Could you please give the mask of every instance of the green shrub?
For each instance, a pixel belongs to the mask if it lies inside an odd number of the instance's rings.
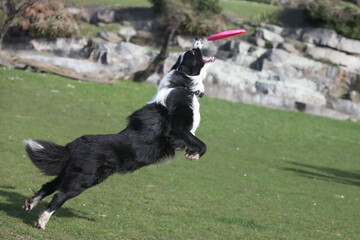
[[[219,13],[221,12],[221,8],[219,4],[219,0],[179,0],[185,7],[186,5],[190,6],[198,13],[204,14],[205,13]],[[161,13],[167,9],[168,9],[168,5],[169,1],[165,0],[149,0],[152,4],[152,5],[155,10],[156,11]]]
[[[53,39],[57,37],[71,37],[77,34],[78,28],[76,21],[73,16],[65,11],[65,3],[61,1],[51,0],[43,0],[37,2],[33,5],[25,10],[24,15],[20,17],[17,21],[17,27],[21,30],[25,31],[26,34],[34,38],[42,38]]]
[[[219,14],[222,10],[219,4],[219,0],[177,0],[173,1],[167,0],[149,0],[152,4],[155,11],[166,16],[164,20],[165,24],[170,21],[176,21],[180,23],[177,31],[182,34],[202,35],[206,35],[210,33],[225,29],[226,17]]]
[[[189,20],[189,19],[179,26],[178,30],[176,31],[180,34],[184,34],[202,36],[206,36],[212,33],[220,32],[226,30],[227,22],[226,24],[227,20],[226,17],[222,15],[217,16],[219,17],[206,19],[207,18],[197,19],[193,19]]]
[[[245,0],[248,1],[254,2],[265,3],[270,3],[270,0]]]
[[[359,9],[355,7],[350,7],[346,5],[341,4],[341,2],[332,0],[331,1],[325,0],[317,0],[307,5],[305,13],[308,21],[318,27],[330,28],[347,37],[355,39],[360,39],[360,18]]]

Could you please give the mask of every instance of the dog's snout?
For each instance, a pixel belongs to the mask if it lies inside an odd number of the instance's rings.
[[[191,50],[195,48],[197,48],[201,49],[202,47],[202,43],[201,38],[197,37],[195,37],[194,40],[194,42],[193,42]]]

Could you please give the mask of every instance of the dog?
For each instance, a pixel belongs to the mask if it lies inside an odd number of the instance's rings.
[[[38,218],[37,227],[41,229],[45,228],[52,214],[68,200],[75,197],[87,189],[102,182],[110,175],[116,173],[126,174],[142,167],[170,160],[174,157],[177,150],[185,150],[185,158],[192,160],[198,160],[206,151],[206,144],[194,135],[200,123],[199,103],[198,98],[202,97],[204,93],[203,80],[206,74],[206,69],[215,61],[214,57],[204,59],[201,52],[202,42],[196,37],[190,50],[182,52],[171,69],[161,80],[156,94],[151,101],[128,117],[127,127],[121,133],[104,135],[84,135],[63,146],[45,140],[25,140],[25,150],[35,166],[41,170],[45,175],[56,176],[52,181],[46,183],[30,199],[26,200],[22,208],[27,211],[31,210],[45,197],[57,191],[48,205]]]

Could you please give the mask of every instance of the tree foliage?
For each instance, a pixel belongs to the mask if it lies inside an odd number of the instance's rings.
[[[360,39],[360,18],[359,9],[349,7],[345,5],[338,1],[332,0],[316,0],[308,5],[306,9],[306,14],[308,21],[318,27],[330,28],[347,37],[356,39]]]
[[[33,5],[36,1],[37,0],[2,0],[0,6],[2,11],[6,16],[4,21],[0,30],[0,50],[2,47],[2,43],[3,39],[9,28],[15,19],[19,16],[23,14],[26,9],[27,8]]]
[[[62,1],[50,0],[40,0],[35,3],[31,6],[26,9],[23,15],[19,16],[17,20],[17,24],[18,28],[24,31],[29,35],[34,38],[42,38],[53,39],[57,37],[70,37],[77,34],[78,27],[76,21],[73,16],[69,13],[65,11],[66,4]]]
[[[163,18],[163,22],[167,24],[176,24],[179,32],[185,34],[202,35],[206,35],[210,32],[215,32],[221,30],[221,26],[224,26],[224,18],[219,17],[218,15],[222,10],[219,4],[219,0],[149,0],[152,4],[154,9],[157,13],[161,14]]]

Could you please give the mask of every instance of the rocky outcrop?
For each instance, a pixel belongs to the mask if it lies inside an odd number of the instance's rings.
[[[306,49],[306,53],[310,55],[312,57],[319,60],[325,60],[353,71],[360,72],[360,57],[355,56],[353,55],[349,55],[343,52],[334,50],[330,48],[321,47],[317,47],[312,45],[308,45]]]
[[[51,72],[68,77],[82,80],[86,80],[104,83],[112,83],[119,78],[129,78],[135,72],[143,70],[148,66],[150,61],[156,54],[148,48],[139,46],[128,42],[100,44],[92,46],[88,43],[84,46],[77,42],[64,48],[63,51],[58,51],[57,47],[62,45],[57,43],[64,41],[60,40],[48,43],[35,41],[33,42],[37,47],[37,51],[24,51],[18,52],[15,56],[16,64],[26,65],[41,71]]]
[[[244,39],[248,41],[238,41],[226,39],[208,42],[204,42],[203,52],[204,56],[215,56],[217,60],[209,70],[205,82],[206,92],[208,96],[234,101],[280,109],[295,110],[339,119],[360,118],[360,41],[344,38],[332,30],[307,28],[303,29],[284,28],[272,25],[262,25],[257,28],[254,36],[234,39]],[[33,49],[37,52],[22,52],[18,57],[18,64],[27,65],[44,71],[48,71],[79,79],[87,79],[105,82],[113,82],[116,78],[129,79],[136,72],[144,70],[159,52],[149,48],[131,43],[139,41],[146,45],[150,35],[154,38],[158,37],[157,41],[161,41],[161,36],[153,33],[160,29],[151,9],[137,8],[131,10],[116,9],[112,11],[99,9],[88,13],[89,20],[98,23],[114,21],[123,24],[118,32],[102,32],[94,37],[94,41],[82,38],[76,39],[58,39],[52,42],[41,40],[32,40],[25,49]],[[152,75],[147,81],[157,84],[163,75],[168,72],[177,59],[181,51],[171,53],[164,63],[162,70]],[[188,49],[191,45],[193,37],[177,36],[172,41],[172,46]],[[82,10],[80,16],[86,15]],[[45,52],[45,55],[38,52]]]
[[[301,54],[289,46],[289,42],[301,42],[308,45],[304,54],[307,54],[315,59],[322,61],[326,61],[343,67],[351,71],[358,72],[360,73],[360,41],[344,37],[338,34],[333,30],[329,29],[315,28],[283,28],[272,25],[262,25],[262,28],[258,28],[255,41],[259,47],[264,47],[266,42],[266,41],[277,47],[282,48],[292,53]],[[280,37],[283,37],[283,42]]]
[[[99,22],[106,23],[110,23],[115,21],[115,19],[116,11],[112,9],[99,9],[91,16],[90,21],[93,24],[95,24]]]
[[[351,54],[360,54],[360,41],[358,40],[349,39],[337,34],[334,30],[329,29],[313,28],[305,28],[302,32],[299,40],[319,46],[323,46],[335,49],[344,52]]]
[[[58,56],[65,57],[74,57],[74,58],[78,57],[81,50],[82,49],[87,45],[88,41],[88,39],[84,38],[57,38],[57,39],[53,41],[49,41],[44,39],[34,39],[30,41],[30,44],[33,49],[40,52],[46,52],[51,53]]]
[[[119,74],[110,67],[105,67],[101,64],[96,63],[85,60],[82,60],[65,57],[52,56],[46,55],[36,52],[27,51],[25,52],[21,52],[16,55],[15,60],[16,64],[20,64],[34,68],[37,70],[42,71],[49,72],[75,79],[91,81],[103,83],[114,83],[116,79],[120,78]]]

